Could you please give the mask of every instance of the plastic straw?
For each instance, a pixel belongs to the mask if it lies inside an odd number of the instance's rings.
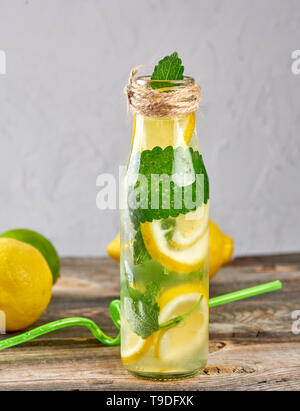
[[[0,341],[0,351],[29,341],[43,335],[66,327],[75,326],[86,326],[95,338],[102,343],[109,346],[114,346],[120,343],[120,300],[115,300],[110,303],[110,315],[119,332],[116,337],[109,337],[100,329],[98,325],[88,318],[74,317],[76,318],[67,318],[55,321],[41,326],[16,336]],[[282,285],[280,281],[274,281],[249,288],[212,298],[209,302],[209,306],[210,308],[236,301],[255,296],[261,294],[281,289]]]
[[[266,283],[249,288],[226,294],[216,297],[209,299],[209,306],[210,308],[225,304],[244,299],[258,295],[278,290],[282,288],[282,284],[279,280],[267,283]]]

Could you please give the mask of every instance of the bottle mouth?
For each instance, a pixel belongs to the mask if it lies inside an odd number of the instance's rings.
[[[125,91],[130,109],[135,114],[141,114],[148,117],[166,117],[182,115],[196,112],[199,107],[201,99],[201,90],[199,86],[192,77],[185,76],[180,80],[152,80],[149,75],[144,76],[134,77],[139,68],[135,68],[131,72],[128,85],[125,87]]]
[[[137,85],[150,87],[148,86],[150,86],[155,89],[173,87],[184,87],[193,85],[195,82],[194,78],[187,76],[183,76],[183,79],[179,80],[152,80],[150,75],[144,75],[146,76],[142,76],[136,77],[134,81],[135,81]]]

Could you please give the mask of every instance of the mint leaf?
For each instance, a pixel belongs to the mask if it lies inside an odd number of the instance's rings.
[[[145,246],[143,238],[140,229],[138,229],[137,233],[136,233],[133,245],[134,255],[134,264],[136,265],[141,264],[151,259],[151,257],[148,252]]]
[[[157,146],[151,150],[145,150],[141,153],[137,153],[138,161],[133,158],[133,161],[140,166],[135,172],[146,177],[147,181],[147,186],[142,188],[144,195],[141,197],[146,198],[146,204],[137,204],[133,209],[128,202],[130,216],[135,228],[139,230],[139,224],[148,221],[167,219],[170,217],[176,217],[180,214],[184,214],[194,210],[204,202],[206,204],[209,197],[209,183],[207,173],[203,161],[202,156],[198,151],[194,151],[191,147],[186,149],[182,147],[173,148],[171,145],[163,149]],[[185,190],[175,182],[171,180],[169,193],[167,193],[164,184],[160,181],[151,191],[151,177],[154,173],[159,176],[166,175],[171,177],[175,174],[180,175],[188,175],[192,177],[202,173],[203,177],[203,186],[199,187],[196,180],[189,185],[185,186]],[[187,208],[184,201],[185,191],[190,190],[192,199],[196,202],[194,208]],[[134,198],[137,184],[128,187],[128,197]],[[160,200],[157,208],[151,208],[151,199],[152,195]],[[175,197],[181,189],[181,208],[175,202]],[[197,189],[203,194],[202,198],[197,198],[196,193]],[[165,204],[169,197],[170,193],[170,204]],[[143,190],[147,190],[146,194]]]
[[[196,310],[200,306],[203,296],[201,296],[195,305],[188,311],[185,314],[175,317],[164,323],[160,324],[158,320],[159,318],[160,309],[156,301],[158,295],[160,290],[159,286],[155,283],[151,283],[146,288],[145,294],[140,292],[140,291],[129,286],[127,288],[127,295],[124,296],[124,309],[126,318],[133,332],[145,339],[158,330],[169,329],[177,326]]]
[[[129,286],[127,288],[128,294],[124,298],[124,309],[126,318],[133,332],[145,339],[159,329],[158,319],[160,310],[156,300],[156,298],[159,292],[159,287],[154,283],[146,287],[145,294]]]
[[[171,228],[176,226],[176,220],[172,218],[168,218],[166,219],[161,221],[160,225],[161,225],[162,230],[167,230]]]
[[[160,225],[162,230],[166,232],[165,233],[164,235],[167,240],[168,241],[169,241],[173,238],[174,232],[175,234],[176,220],[173,218],[166,218],[168,219],[161,220]]]
[[[164,234],[164,235],[167,240],[168,241],[172,240],[173,237],[175,232],[175,229],[173,229],[168,231]]]
[[[164,57],[155,67],[152,75],[150,80],[182,80],[183,78],[184,66],[182,66],[182,60],[178,57],[178,53],[175,52],[169,56]],[[177,85],[172,83],[164,82],[152,82],[151,85],[154,89],[158,88],[171,87]]]

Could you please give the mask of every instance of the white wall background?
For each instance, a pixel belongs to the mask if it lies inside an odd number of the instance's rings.
[[[104,255],[106,244],[118,231],[118,211],[99,211],[96,207],[96,176],[107,171],[118,175],[118,165],[124,163],[130,143],[130,118],[126,113],[126,102],[122,91],[128,77],[130,68],[141,63],[147,64],[149,73],[154,63],[163,56],[177,50],[182,58],[188,74],[195,76],[203,90],[203,105],[198,120],[200,142],[210,177],[212,216],[219,225],[235,238],[236,254],[255,254],[300,251],[300,77],[291,73],[291,52],[300,48],[300,0],[109,0],[0,0],[0,49],[5,51],[7,59],[7,74],[0,77],[0,231],[17,227],[33,228],[53,240],[61,255]]]

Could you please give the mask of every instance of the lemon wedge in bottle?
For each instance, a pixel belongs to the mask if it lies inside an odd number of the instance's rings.
[[[176,286],[168,290],[159,298],[158,303],[160,307],[160,313],[159,320],[160,324],[167,322],[173,318],[184,314],[193,308],[202,297],[201,303],[198,308],[185,318],[183,322],[176,327],[160,331],[156,337],[156,342],[154,350],[154,354],[155,358],[169,363],[178,361],[179,358],[183,358],[201,349],[207,338],[209,318],[208,309],[208,290],[201,284],[183,284],[185,285]]]
[[[209,230],[208,229],[208,205],[203,204],[199,209],[201,218],[186,220],[191,217],[191,213],[197,213],[197,210],[173,219],[161,220],[155,220],[151,222],[146,222],[141,224],[141,231],[145,246],[151,257],[157,261],[169,271],[174,271],[178,273],[186,274],[197,270],[201,268],[207,259],[208,253]]]
[[[136,334],[132,331],[129,324],[125,318],[124,318],[121,325],[121,330],[122,348],[121,357],[124,364],[129,364],[137,361],[141,359],[148,352],[152,345],[153,336],[151,336],[146,339],[144,339]],[[122,339],[122,335],[124,336]]]

